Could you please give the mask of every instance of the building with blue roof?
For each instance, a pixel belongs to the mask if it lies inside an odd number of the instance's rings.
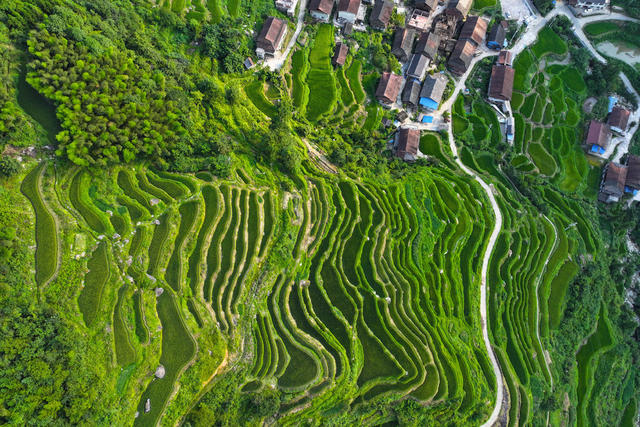
[[[428,110],[437,110],[442,99],[443,94],[447,84],[447,77],[440,73],[433,76],[427,76],[424,82],[420,95],[419,105]]]

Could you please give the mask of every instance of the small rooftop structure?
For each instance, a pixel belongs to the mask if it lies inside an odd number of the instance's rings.
[[[378,0],[375,4],[371,13],[369,20],[371,26],[375,29],[381,30],[385,30],[390,21],[393,11],[394,7],[394,3],[388,0]]]
[[[165,368],[163,365],[159,365],[154,374],[156,378],[161,379],[165,377],[166,373]]]
[[[282,45],[287,29],[286,21],[285,20],[269,16],[264,23],[261,31],[256,41],[257,51],[262,49],[262,54],[274,55],[277,50],[279,50]]]
[[[396,120],[398,120],[400,122],[404,122],[409,116],[409,115],[406,111],[402,110],[396,116]]]
[[[433,11],[437,8],[438,4],[438,0],[414,0],[414,7],[417,9],[423,10],[428,12],[432,12]]]
[[[633,193],[635,195],[638,190],[640,190],[640,156],[634,155],[629,155],[627,163],[628,170],[626,180],[625,187],[625,191]]]
[[[349,47],[346,43],[338,42],[335,47],[334,54],[332,60],[332,64],[335,66],[342,66],[345,64],[346,60],[349,51]]]
[[[463,75],[467,70],[473,58],[476,47],[473,42],[466,40],[459,40],[456,44],[453,51],[450,56],[448,62],[448,66],[453,73],[459,76]]]
[[[623,134],[626,132],[630,115],[630,111],[620,106],[616,106],[612,108],[607,121],[607,123],[613,131]]]
[[[399,158],[405,161],[415,161],[418,155],[420,138],[420,130],[416,128],[403,127],[397,132],[394,145],[395,147],[395,155]]]
[[[445,14],[452,16],[459,20],[464,20],[467,16],[471,8],[473,0],[450,0],[445,10]]]
[[[627,178],[627,174],[628,170],[626,166],[611,162],[605,167],[604,176],[601,185],[598,200],[605,203],[613,203],[618,202],[623,195]]]
[[[442,99],[443,94],[447,84],[447,77],[439,72],[433,76],[427,76],[423,85],[420,95],[419,105],[430,110],[437,110]]]
[[[317,20],[325,22],[328,22],[333,9],[334,4],[334,0],[310,0],[309,5],[309,10],[312,17]]]
[[[353,33],[353,30],[354,24],[350,22],[346,22],[343,27],[342,32],[345,35],[349,35]]]
[[[500,23],[496,23],[491,29],[487,37],[487,47],[498,50],[503,48],[505,43],[506,35],[506,30],[507,26],[506,21],[501,21]]]
[[[512,96],[515,71],[512,67],[503,65],[493,65],[489,84],[488,97],[491,101],[497,102],[510,101]]]
[[[338,7],[338,20],[342,22],[349,22],[353,24],[356,20],[359,9],[361,4],[361,0],[340,0]]]
[[[430,13],[427,11],[415,8],[413,11],[407,23],[408,27],[416,29],[418,31],[423,32],[428,30],[430,21],[429,22]]]
[[[418,80],[414,79],[409,79],[406,83],[403,90],[401,98],[403,103],[408,105],[414,108],[418,106],[420,93],[421,89],[421,84]]]
[[[411,58],[407,72],[407,76],[419,80],[423,79],[429,64],[429,59],[425,56],[416,52]]]
[[[472,16],[468,17],[463,26],[460,35],[459,40],[469,40],[474,42],[476,46],[480,46],[486,34],[487,26],[487,21],[482,18],[478,16]]]
[[[611,135],[610,131],[609,126],[605,124],[595,120],[591,120],[588,130],[586,141],[587,145],[591,146],[591,152],[597,154],[604,154],[604,153],[609,145]]]
[[[251,57],[247,57],[243,63],[243,64],[246,69],[250,69],[253,68],[254,64],[254,63]]]
[[[436,60],[438,52],[438,48],[440,44],[440,38],[434,31],[429,33],[422,33],[418,41],[415,52],[424,55],[432,61]]]
[[[405,28],[398,28],[395,33],[394,39],[391,52],[397,57],[399,61],[406,62],[410,55],[413,47],[413,43],[415,38],[415,31],[411,29]]]
[[[498,56],[497,64],[500,65],[512,66],[512,55],[511,51],[505,50],[501,50]]]
[[[392,104],[397,100],[403,80],[402,76],[398,75],[388,72],[384,72],[381,77],[376,92],[376,98],[382,103],[387,105]]]

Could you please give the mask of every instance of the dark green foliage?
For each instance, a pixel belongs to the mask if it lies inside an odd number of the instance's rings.
[[[4,295],[0,310],[0,391],[0,420],[4,423],[19,425],[90,424],[106,422],[104,415],[107,393],[103,393],[105,386],[90,368],[85,340],[75,328],[67,323],[51,309],[46,307],[35,307],[25,301],[11,299]]]
[[[162,74],[150,70],[145,63],[137,62],[127,54],[115,49],[109,49],[99,54],[91,53],[85,46],[58,36],[53,38],[47,30],[40,30],[29,41],[29,51],[38,58],[30,62],[28,82],[42,94],[55,102],[63,130],[57,137],[59,143],[58,154],[65,155],[74,163],[85,166],[93,164],[105,165],[112,162],[129,162],[138,157],[158,158],[166,154],[185,131],[179,120],[182,113],[176,109],[176,102],[167,98],[167,92],[171,89],[165,87],[166,80]]]
[[[16,174],[21,170],[21,166],[19,162],[15,158],[7,156],[3,156],[0,160],[0,177],[10,177]]]

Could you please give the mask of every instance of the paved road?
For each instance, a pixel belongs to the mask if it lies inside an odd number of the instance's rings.
[[[298,37],[304,25],[304,19],[308,0],[300,0],[298,17],[297,20],[296,29],[285,50],[271,58],[265,59],[264,65],[274,71],[279,69],[283,66],[291,51],[295,45]]]
[[[483,338],[492,366],[496,379],[497,390],[496,403],[492,412],[489,418],[483,425],[483,427],[491,426],[497,421],[501,411],[504,392],[504,384],[500,366],[491,345],[488,333],[487,322],[487,273],[490,259],[498,237],[502,229],[502,215],[494,195],[493,186],[488,185],[481,177],[464,165],[458,156],[450,121],[448,131],[450,148],[457,164],[464,172],[473,177],[481,186],[487,195],[492,207],[495,218],[495,223],[484,254],[481,273],[481,283],[480,308],[482,332]]]

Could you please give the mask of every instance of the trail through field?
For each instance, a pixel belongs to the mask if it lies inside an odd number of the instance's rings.
[[[496,390],[497,390],[495,406],[489,418],[482,426],[491,426],[497,421],[501,411],[504,392],[504,386],[503,379],[500,367],[494,352],[488,335],[487,316],[487,275],[490,258],[495,246],[498,237],[502,229],[502,215],[494,195],[492,186],[490,186],[478,175],[464,165],[457,152],[457,147],[454,140],[451,122],[449,122],[448,134],[450,147],[454,158],[459,167],[466,173],[474,177],[486,193],[492,207],[495,218],[495,223],[486,248],[483,258],[481,274],[480,312],[483,338],[492,366],[496,380]],[[451,115],[451,106],[449,106],[449,112]]]

